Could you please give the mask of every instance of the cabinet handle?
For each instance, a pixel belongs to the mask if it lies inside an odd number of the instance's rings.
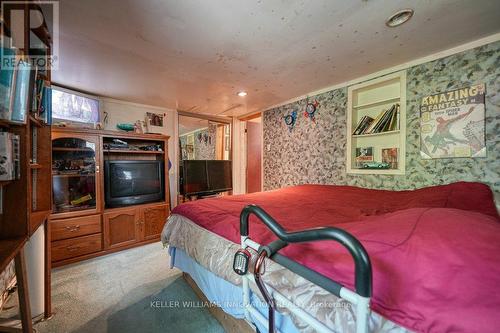
[[[75,232],[79,230],[80,228],[80,226],[78,225],[74,226],[71,226],[73,227],[67,226],[64,228],[70,232]]]
[[[69,246],[65,248],[67,249],[67,250],[71,252],[76,251],[81,247],[77,246]]]

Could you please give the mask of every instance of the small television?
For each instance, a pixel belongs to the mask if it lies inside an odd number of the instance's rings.
[[[224,160],[185,160],[181,162],[180,174],[181,172],[181,194],[188,196],[193,195],[205,195],[218,193],[232,190],[232,162]]]
[[[146,203],[160,201],[164,200],[165,189],[164,174],[164,165],[163,161],[147,160],[121,161],[115,160],[105,161],[105,201],[107,207],[116,207]]]

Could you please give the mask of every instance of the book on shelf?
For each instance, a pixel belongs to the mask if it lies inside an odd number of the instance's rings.
[[[396,107],[393,104],[393,106],[384,112],[382,117],[378,123],[377,123],[372,132],[373,133],[378,133],[383,132],[387,123],[388,122],[389,122]]]
[[[11,119],[14,102],[16,82],[16,68],[5,67],[0,70],[0,118],[11,121]],[[3,48],[2,52],[5,55],[14,57],[16,53],[16,49]]]
[[[369,126],[365,128],[366,129],[359,134],[372,134],[384,132],[397,130],[399,127],[399,104],[393,104],[390,108],[379,113],[379,115],[371,122]]]
[[[359,135],[363,133],[370,125],[374,120],[374,119],[368,116],[363,116],[358,123],[353,133],[353,135]]]
[[[32,94],[35,78],[36,71],[32,65],[27,62],[23,61],[19,61],[16,72],[17,72],[16,77],[15,93],[11,117],[11,120],[17,122],[25,123],[29,110],[31,103]]]
[[[49,125],[51,125],[52,121],[52,90],[49,83],[46,80],[43,88],[44,92],[43,91],[40,110],[40,119],[44,122]]]
[[[398,167],[398,148],[386,148],[382,149],[382,162],[384,163],[388,163],[390,167],[390,169],[397,169]]]
[[[6,132],[0,132],[0,180],[5,181],[14,180],[20,178],[20,137],[14,133]]]
[[[0,72],[0,119],[21,123],[26,123],[28,113],[33,110],[33,105],[35,105],[38,92],[36,83],[37,71],[36,66],[32,65],[18,54],[18,50],[14,48],[3,48],[2,52],[9,58],[13,58],[12,62],[13,66],[5,66]]]
[[[363,167],[364,163],[370,162],[374,162],[373,147],[357,147],[355,153],[355,155],[356,167],[359,168]]]

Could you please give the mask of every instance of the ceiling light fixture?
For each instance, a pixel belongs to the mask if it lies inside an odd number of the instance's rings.
[[[247,96],[247,92],[245,91],[241,91],[237,93],[238,96],[243,97]]]
[[[404,9],[395,13],[389,17],[386,21],[386,25],[389,27],[395,27],[399,26],[408,21],[412,17],[414,13],[413,9]]]

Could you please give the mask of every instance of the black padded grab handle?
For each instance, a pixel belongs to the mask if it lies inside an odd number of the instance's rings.
[[[240,232],[241,236],[249,236],[249,215],[254,214],[281,240],[288,243],[297,243],[321,240],[333,240],[343,245],[350,253],[355,263],[355,287],[358,294],[364,297],[371,297],[372,293],[372,272],[370,259],[366,251],[362,245],[357,239],[347,232],[341,229],[332,227],[313,229],[295,232],[286,232],[281,225],[276,222],[273,218],[257,205],[248,205],[242,211],[240,217]]]

